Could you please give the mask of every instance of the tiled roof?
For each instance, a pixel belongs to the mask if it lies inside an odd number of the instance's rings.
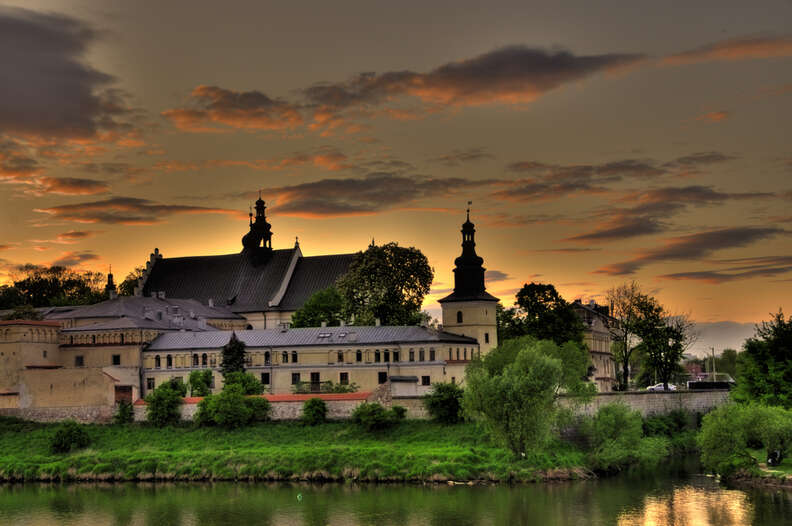
[[[416,326],[349,326],[345,327],[305,328],[283,330],[273,329],[236,331],[236,336],[250,348],[273,347],[292,347],[326,345],[330,346],[414,343],[437,344],[441,343],[464,344],[477,344],[476,339]],[[148,348],[149,351],[196,349],[218,349],[227,344],[233,331],[213,331],[209,332],[183,332],[165,333],[157,337]]]
[[[67,333],[108,330],[137,329],[172,330],[207,331],[212,331],[217,330],[213,327],[208,325],[204,326],[197,320],[188,318],[184,319],[181,323],[177,323],[170,319],[158,320],[137,317],[135,318],[122,317],[88,325],[63,329],[62,332]]]
[[[303,257],[299,259],[285,294],[279,305],[279,309],[289,311],[299,309],[313,294],[329,287],[335,283],[338,278],[347,272],[356,254],[341,254],[339,255],[327,255]]]
[[[485,291],[479,293],[473,294],[458,293],[455,291],[449,295],[437,301],[440,303],[460,301],[487,301],[496,302],[500,300]]]
[[[285,277],[295,249],[273,250],[270,260],[257,266],[248,253],[240,253],[227,255],[166,258],[156,260],[145,284],[143,295],[149,295],[153,292],[164,291],[167,297],[186,298],[194,298],[205,304],[210,298],[218,305],[230,305],[235,312],[241,312],[237,309],[248,306],[261,308],[255,310],[267,310],[269,302],[279,289]]]
[[[56,327],[60,327],[60,322],[45,320],[23,320],[6,320],[0,321],[0,326],[22,325],[31,326],[41,326]]]
[[[235,314],[223,306],[211,307],[193,299],[166,298],[162,299],[150,297],[124,296],[119,297],[92,305],[83,306],[69,311],[57,312],[47,315],[47,319],[52,320],[96,318],[143,318],[146,311],[168,313],[168,317],[174,314],[174,308],[178,307],[180,315],[188,318],[191,312],[197,317],[201,317],[209,319],[241,319],[241,316]]]

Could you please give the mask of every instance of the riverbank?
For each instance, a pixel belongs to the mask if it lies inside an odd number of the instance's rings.
[[[594,475],[586,468],[586,454],[569,443],[558,441],[542,451],[517,461],[506,449],[494,444],[472,423],[447,426],[425,421],[405,421],[393,429],[380,433],[365,433],[349,422],[330,422],[314,427],[305,427],[295,422],[267,423],[235,430],[188,426],[159,429],[142,425],[85,425],[92,442],[88,448],[67,454],[51,454],[48,441],[58,426],[4,419],[0,431],[0,481],[78,481],[255,480],[282,481],[292,480],[385,482],[389,481],[426,482],[524,482],[589,478]]]

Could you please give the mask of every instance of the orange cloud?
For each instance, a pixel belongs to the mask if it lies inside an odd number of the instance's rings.
[[[660,63],[664,65],[683,65],[703,62],[722,61],[730,61],[784,57],[792,56],[792,37],[741,37],[711,44],[695,49],[672,55],[665,58]]]
[[[725,120],[730,117],[730,112],[726,111],[714,111],[712,112],[705,113],[696,117],[696,121],[703,121],[716,123],[721,122]]]
[[[250,130],[281,130],[293,128],[301,124],[303,120],[296,107],[285,101],[271,98],[259,91],[238,92],[213,86],[199,85],[191,93],[191,102],[197,107],[191,108],[180,108],[163,111],[162,115],[183,131],[205,133],[209,132],[214,133],[228,131],[217,124],[232,128]]]

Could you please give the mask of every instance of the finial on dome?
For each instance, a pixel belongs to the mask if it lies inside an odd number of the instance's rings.
[[[468,205],[467,210],[467,221],[470,221],[470,206],[472,205],[472,201],[468,201],[467,204]]]

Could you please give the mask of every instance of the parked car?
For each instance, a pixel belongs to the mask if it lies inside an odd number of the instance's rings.
[[[653,385],[646,388],[647,391],[664,391],[664,385],[663,383],[659,383],[654,385]],[[674,391],[678,388],[676,386],[672,384],[668,384],[668,390],[670,391]]]

